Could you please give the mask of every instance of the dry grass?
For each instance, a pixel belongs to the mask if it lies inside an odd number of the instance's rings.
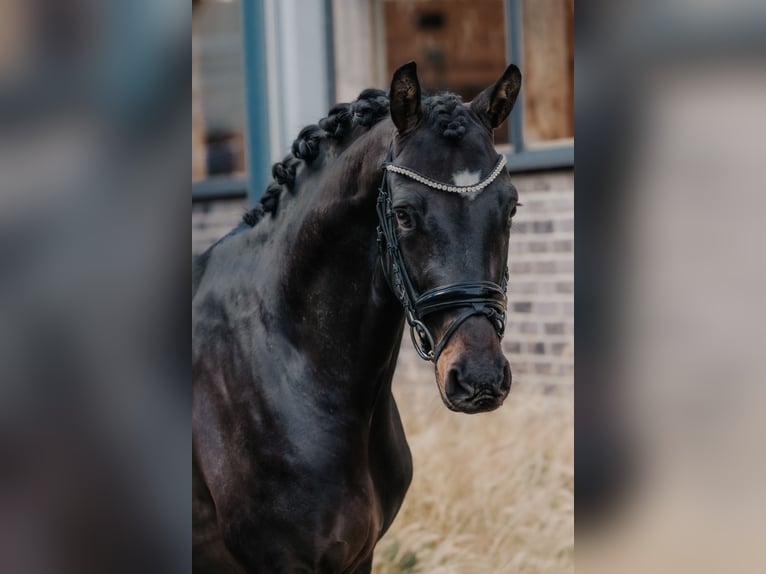
[[[373,572],[377,574],[424,572],[434,574],[573,573],[573,402],[571,388],[545,394],[514,382],[514,388],[504,406],[493,413],[469,416],[450,412],[442,404],[431,373],[417,372],[417,382],[412,380],[414,373],[405,369],[393,386],[414,460],[414,478],[406,499],[393,525],[376,549]]]

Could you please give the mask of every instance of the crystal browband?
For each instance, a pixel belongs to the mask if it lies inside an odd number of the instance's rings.
[[[458,186],[450,185],[431,179],[416,172],[408,168],[392,163],[387,163],[383,166],[387,171],[403,175],[426,186],[439,190],[455,193],[474,193],[480,191],[485,188],[493,182],[501,172],[506,164],[506,159],[504,155],[500,155],[499,159],[495,167],[489,175],[484,179],[476,184],[467,186]]]

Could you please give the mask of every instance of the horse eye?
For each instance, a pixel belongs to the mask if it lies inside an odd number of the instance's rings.
[[[412,217],[410,215],[406,210],[402,209],[396,209],[394,212],[398,223],[401,228],[407,229],[411,228],[413,225]]]

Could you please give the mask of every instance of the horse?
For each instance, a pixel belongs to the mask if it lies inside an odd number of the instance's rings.
[[[272,167],[274,179],[258,203],[235,229],[194,260],[192,277],[193,421],[193,563],[195,572],[370,573],[374,547],[396,517],[412,478],[412,460],[391,386],[406,323],[419,356],[433,362],[438,391],[447,408],[468,414],[498,409],[510,391],[512,374],[500,345],[505,321],[509,231],[519,200],[502,156],[494,149],[493,132],[509,115],[521,87],[521,73],[514,64],[468,104],[452,93],[423,95],[414,61],[396,69],[388,92],[368,88],[353,103],[336,105],[318,124],[302,129],[292,147],[292,153]]]

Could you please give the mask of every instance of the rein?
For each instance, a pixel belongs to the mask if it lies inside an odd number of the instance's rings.
[[[389,172],[400,174],[436,190],[459,193],[474,193],[482,190],[495,180],[505,165],[505,157],[501,155],[493,171],[479,183],[469,186],[453,186],[426,177],[404,166],[392,163],[393,143],[389,145],[377,202],[377,212],[379,223],[377,230],[381,266],[389,286],[403,307],[414,347],[422,359],[436,362],[450,338],[464,321],[475,315],[485,315],[493,326],[499,338],[503,338],[507,303],[506,294],[508,278],[507,265],[500,285],[490,281],[464,282],[445,285],[431,289],[421,294],[417,292],[407,271],[399,245],[388,177]],[[464,309],[446,330],[440,341],[436,344],[432,334],[423,319],[430,314],[449,309]]]

